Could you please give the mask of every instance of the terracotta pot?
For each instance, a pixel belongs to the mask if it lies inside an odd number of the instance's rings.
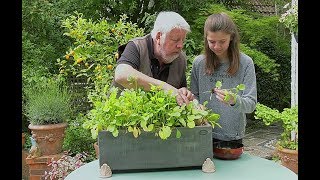
[[[99,149],[98,142],[96,142],[94,143],[94,147],[96,154],[96,158],[99,159]]]
[[[286,167],[288,168],[297,174],[298,174],[298,150],[292,150],[284,148],[277,148],[277,151],[279,156],[281,160],[281,164]]]
[[[25,141],[25,133],[22,132],[22,149],[24,147]]]
[[[234,142],[230,141],[221,141],[217,142],[214,142],[213,145],[213,156],[219,159],[231,160],[236,159],[240,157],[244,150],[243,144],[241,143]]]
[[[42,156],[43,155],[53,155],[58,154],[62,152],[62,148],[63,142],[65,135],[65,130],[68,124],[66,123],[59,123],[59,124],[39,125],[33,125],[31,123],[28,127],[31,131],[32,137],[36,142],[40,150]]]

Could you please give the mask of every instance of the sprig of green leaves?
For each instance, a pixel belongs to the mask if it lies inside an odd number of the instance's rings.
[[[226,89],[224,89],[225,94],[224,101],[228,102],[229,101],[231,97],[233,97],[236,103],[236,99],[237,99],[236,97],[239,91],[243,90],[245,89],[245,85],[244,84],[240,84],[238,85],[234,88]],[[221,89],[222,85],[222,82],[221,81],[217,81],[215,85],[216,88]]]

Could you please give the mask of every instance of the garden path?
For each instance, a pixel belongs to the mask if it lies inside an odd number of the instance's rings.
[[[275,151],[275,146],[278,138],[280,138],[280,135],[282,131],[281,127],[277,125],[272,126],[271,124],[270,126],[264,127],[260,127],[248,133],[247,133],[243,139],[244,148],[244,152],[264,158],[268,159],[272,159],[272,157]]]

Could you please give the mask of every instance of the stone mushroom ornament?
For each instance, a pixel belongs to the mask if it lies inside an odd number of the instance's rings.
[[[210,158],[207,158],[204,162],[202,166],[202,171],[206,173],[212,173],[216,171],[215,166],[213,162]]]
[[[112,176],[112,172],[110,167],[106,164],[104,163],[100,168],[100,174],[101,176],[99,177],[103,178],[107,178]]]

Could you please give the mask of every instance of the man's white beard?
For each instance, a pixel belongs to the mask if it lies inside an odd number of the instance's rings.
[[[168,64],[170,63],[177,58],[178,58],[179,54],[174,55],[170,56],[167,56],[164,51],[163,48],[163,46],[161,46],[160,49],[160,54],[162,58],[163,63]]]

